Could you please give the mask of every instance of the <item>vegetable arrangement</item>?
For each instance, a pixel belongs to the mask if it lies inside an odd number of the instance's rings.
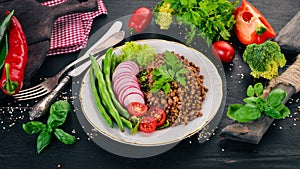
[[[262,113],[264,113],[268,116],[275,119],[279,119],[287,117],[290,113],[290,111],[282,102],[285,98],[287,94],[284,90],[280,89],[275,89],[271,91],[271,92],[266,99],[262,97],[263,89],[263,85],[260,83],[255,83],[254,88],[251,84],[247,89],[247,95],[248,97],[243,100],[246,104],[245,105],[239,104],[234,104],[230,105],[227,112],[227,116],[230,118],[239,122],[247,122],[258,119],[260,118]]]
[[[65,144],[73,144],[77,141],[76,140],[75,136],[73,136],[67,133],[58,127],[64,124],[68,114],[71,110],[71,106],[68,102],[63,100],[59,100],[52,104],[50,108],[50,113],[47,121],[47,125],[39,121],[30,121],[25,124],[22,125],[24,131],[28,134],[39,134],[38,138],[37,139],[37,151],[39,154],[43,150],[50,144],[52,137],[52,132],[58,140]]]
[[[123,133],[125,125],[129,130],[130,128],[132,134],[136,133],[139,130],[148,133],[156,130],[165,128],[170,126],[170,124],[166,117],[167,116],[165,110],[159,106],[153,106],[147,107],[144,94],[141,88],[141,79],[145,79],[148,75],[139,70],[147,63],[153,63],[156,56],[153,48],[147,45],[136,44],[135,42],[127,42],[121,49],[121,53],[118,57],[113,53],[113,49],[111,48],[106,51],[105,57],[102,61],[102,70],[100,65],[91,54],[90,58],[92,61],[92,65],[90,69],[90,83],[95,103],[96,104],[100,114],[109,127],[113,127],[115,122]],[[188,69],[183,68],[183,63],[177,59],[173,52],[165,51],[164,56],[165,54],[164,64],[151,71],[154,86],[148,86],[149,91],[155,93],[162,90],[167,95],[171,87],[171,83],[178,82],[179,85],[185,86],[186,82],[184,74],[189,73]],[[149,55],[154,57],[149,60]],[[138,56],[135,52],[139,52]]]
[[[28,56],[28,47],[25,35],[21,25],[18,20],[14,15],[13,17],[14,11],[11,12],[7,11],[6,13],[7,17],[3,21],[0,27],[1,27],[0,35],[1,41],[1,57],[0,61],[1,61],[0,65],[4,67],[0,81],[1,89],[5,94],[10,95],[17,93],[21,89],[23,85],[24,73],[27,62]],[[3,62],[4,57],[5,61]]]

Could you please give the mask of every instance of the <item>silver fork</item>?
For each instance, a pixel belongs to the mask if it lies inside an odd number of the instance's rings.
[[[62,70],[55,75],[55,76],[47,78],[45,80],[39,84],[30,88],[19,91],[20,92],[16,94],[12,96],[19,101],[29,100],[41,97],[51,92],[58,84],[60,77],[68,70],[76,64],[88,58],[88,55],[84,55],[71,63],[68,65]],[[111,38],[112,34],[117,32],[120,30],[122,26],[122,22],[118,21],[116,21],[110,28],[103,36],[103,37],[96,42],[93,46],[98,46]],[[96,51],[101,51],[97,48],[92,47],[85,53],[93,53]]]
[[[56,75],[49,78],[46,78],[44,81],[37,85],[30,88],[25,89],[20,91],[16,94],[12,96],[19,101],[21,101],[33,99],[38,98],[45,95],[49,93],[53,90],[56,85],[57,87],[60,78],[67,70],[76,64],[80,62],[76,60],[67,66],[62,70],[56,74]]]

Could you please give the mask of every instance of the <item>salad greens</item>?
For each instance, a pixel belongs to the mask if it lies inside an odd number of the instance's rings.
[[[186,85],[186,81],[184,76],[181,75],[189,72],[188,71],[188,70],[184,68],[183,67],[183,63],[179,61],[173,53],[169,51],[166,51],[165,54],[165,62],[167,63],[155,69],[151,72],[153,75],[152,79],[154,80],[153,86],[152,87],[150,91],[152,92],[156,92],[160,90],[161,88],[166,94],[169,92],[171,85],[170,87],[170,82],[175,81],[179,82],[180,84],[184,86]]]
[[[121,63],[122,61],[131,60],[135,62],[139,65],[141,66],[145,66],[150,62],[154,61],[155,56],[156,54],[154,48],[146,44],[142,45],[143,44],[137,44],[136,42],[130,41],[132,42],[126,42],[124,46],[121,49],[122,54],[117,58],[117,63]]]
[[[157,4],[154,10],[155,18],[155,22],[159,25],[161,29],[169,29],[170,25],[172,22],[172,17],[173,15],[179,24],[186,24],[187,33],[186,37],[187,39],[187,43],[190,44],[195,36],[201,37],[206,40],[209,45],[214,41],[218,41],[222,39],[227,40],[230,38],[232,29],[235,23],[235,19],[233,13],[239,1],[232,2],[228,0],[163,0]]]
[[[37,139],[37,152],[40,153],[43,149],[49,145],[51,141],[52,133],[54,133],[55,137],[63,143],[66,144],[73,144],[76,142],[76,138],[73,136],[58,128],[60,126],[64,123],[66,119],[68,114],[71,110],[71,106],[70,105],[67,101],[59,100],[52,104],[50,108],[50,113],[47,122],[47,124],[37,121],[30,121],[25,124],[22,125],[24,131],[28,134],[39,134],[38,138]]]
[[[232,104],[228,107],[227,116],[230,118],[239,122],[247,122],[258,119],[261,117],[261,112],[265,113],[265,115],[275,119],[279,119],[287,117],[290,113],[290,111],[287,106],[285,106],[282,102],[285,98],[287,94],[284,90],[278,88],[271,91],[267,98],[266,99],[262,97],[263,89],[263,85],[260,83],[255,83],[254,88],[251,84],[247,89],[247,95],[248,97],[243,100],[246,104],[245,105],[239,104]]]

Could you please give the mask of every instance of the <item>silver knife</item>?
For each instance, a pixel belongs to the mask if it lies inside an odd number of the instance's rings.
[[[70,81],[71,77],[75,77],[79,75],[85,71],[89,66],[90,64],[90,60],[88,60],[80,66],[76,68],[69,72],[68,73],[61,81],[55,89],[44,98],[34,105],[30,111],[29,112],[29,120],[33,120],[40,117],[45,114],[48,110],[51,103],[52,103],[59,93],[64,87]],[[85,57],[83,56],[91,54],[93,55],[97,58],[99,57],[99,53],[104,50],[112,46],[113,46],[123,40],[125,36],[125,31],[121,31],[113,34],[107,39],[98,46],[92,46],[91,50],[89,50],[81,57],[79,58]],[[97,48],[97,50],[93,49]]]

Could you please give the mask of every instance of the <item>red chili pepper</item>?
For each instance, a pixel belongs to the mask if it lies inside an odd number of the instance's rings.
[[[23,85],[24,73],[27,62],[28,56],[28,46],[27,44],[25,35],[20,23],[19,22],[18,20],[14,15],[11,20],[11,22],[8,29],[9,43],[9,50],[5,60],[5,69],[3,69],[2,77],[1,78],[0,82],[1,88],[5,94],[10,95],[17,93],[22,87]],[[11,12],[7,11],[6,14],[7,15]]]
[[[152,13],[150,9],[145,7],[141,7],[137,9],[133,12],[133,13],[129,20],[128,25],[128,26],[131,30],[136,32],[139,33],[143,31],[143,30],[147,28],[150,23],[152,19]]]
[[[259,44],[263,43],[264,42],[268,39],[272,38],[276,36],[276,33],[270,24],[267,20],[258,9],[257,9],[251,4],[245,0],[242,0],[242,5],[235,10],[234,13],[236,21],[234,28],[236,35],[240,42],[246,45],[254,43]]]

